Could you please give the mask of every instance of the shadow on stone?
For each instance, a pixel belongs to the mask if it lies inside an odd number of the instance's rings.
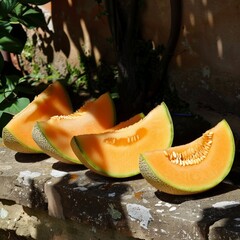
[[[233,185],[240,187],[240,173],[238,169],[238,171],[234,170],[233,171],[232,170],[228,176],[227,175],[226,181],[227,181]]]
[[[94,181],[100,181],[117,182],[123,182],[132,181],[140,179],[142,179],[142,176],[139,174],[135,176],[126,178],[115,178],[102,176],[90,170],[86,172],[86,176],[90,179]]]
[[[51,229],[58,228],[56,234],[52,232],[53,235],[65,237],[68,239],[113,239],[131,239],[131,232],[128,226],[128,221],[122,208],[121,199],[122,195],[128,191],[132,191],[129,185],[124,183],[110,181],[106,178],[101,177],[97,178],[96,175],[94,182],[85,175],[81,176],[80,175],[72,181],[72,175],[78,175],[69,173],[53,184],[48,186],[49,190],[55,195],[52,200],[48,198],[48,204],[53,204],[49,202],[54,200],[54,203],[61,212],[61,218],[64,219],[65,224],[60,220],[62,223],[62,227],[52,225]],[[41,230],[45,227],[39,224],[38,234],[39,238],[42,234]],[[72,220],[72,225],[68,222]],[[80,234],[82,238],[78,235]]]
[[[238,187],[231,184],[222,182],[217,186],[216,187],[205,192],[192,195],[172,195],[168,194],[158,191],[155,192],[156,197],[161,200],[167,202],[175,204],[180,204],[187,201],[204,199],[206,198],[210,198],[214,196],[220,195],[238,189]]]
[[[61,162],[57,162],[53,164],[52,167],[54,169],[59,171],[72,172],[80,171],[88,169],[83,165],[78,164],[66,164]]]
[[[6,231],[0,230],[0,239],[3,240],[31,240],[32,238],[30,239],[29,237],[28,239],[24,237],[19,236],[14,232],[16,231],[9,231],[11,230]]]
[[[20,153],[16,153],[15,155],[15,159],[17,162],[24,163],[32,163],[41,161],[45,160],[49,158],[49,156],[45,154],[30,154]]]
[[[32,180],[30,186],[31,190],[30,193],[29,198],[31,205],[32,208],[36,208],[45,210],[47,209],[47,205],[46,200],[44,196],[44,190],[39,188],[40,187],[35,186],[34,181],[35,180]]]
[[[236,202],[236,203],[229,201],[230,205],[215,207],[214,207],[203,209],[203,212],[201,220],[197,223],[198,226],[202,236],[205,239],[226,239],[221,237],[227,236],[226,240],[227,239],[240,239],[239,221],[240,205],[240,204]]]

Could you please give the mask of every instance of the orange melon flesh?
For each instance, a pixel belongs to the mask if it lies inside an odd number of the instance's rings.
[[[153,109],[148,115],[138,122],[128,127],[113,131],[100,134],[91,134],[75,136],[71,142],[73,150],[79,159],[86,167],[99,174],[111,177],[121,178],[133,176],[139,174],[138,157],[141,152],[156,149],[163,149],[171,146],[173,138],[173,126],[170,114],[166,105],[163,102],[162,104]]]
[[[94,101],[89,101],[84,105],[76,112],[70,115],[64,116],[54,116],[47,121],[38,121],[35,125],[32,134],[33,138],[38,145],[44,152],[53,157],[65,163],[76,163],[81,164],[81,163],[72,150],[70,143],[72,138],[74,135],[92,133],[98,133],[110,128],[114,126],[115,120],[115,107],[110,95],[107,92]]]
[[[32,138],[32,128],[36,121],[41,121],[46,120],[50,117],[54,115],[64,114],[68,114],[72,113],[72,108],[71,103],[69,97],[67,93],[63,87],[59,82],[55,82],[50,85],[41,93],[24,109],[13,117],[11,121],[3,128],[2,136],[4,145],[9,148],[16,151],[24,153],[38,153],[42,152],[42,151]]]
[[[178,153],[182,153],[188,149],[194,149],[197,145],[202,143],[202,137],[201,137],[190,143],[183,145],[170,148],[165,151],[161,150],[152,151],[141,154],[139,164],[141,173],[146,180],[156,188],[161,191],[171,194],[180,195],[192,194],[202,192],[212,188],[221,182],[226,177],[230,170],[234,161],[235,149],[234,137],[228,124],[224,119],[209,131],[213,133],[212,144],[205,158],[200,163],[186,166],[181,166],[170,161],[166,154],[166,151],[170,156],[172,152]]]

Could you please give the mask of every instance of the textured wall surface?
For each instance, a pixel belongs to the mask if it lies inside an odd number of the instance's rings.
[[[221,0],[190,0],[188,1],[183,1],[183,11],[182,28],[178,44],[169,69],[169,81],[171,88],[175,90],[178,96],[189,104],[192,111],[201,115],[214,124],[219,121],[224,117],[228,119],[239,136],[240,130],[236,123],[239,121],[240,91],[240,70],[238,65],[240,60],[239,48],[240,30],[239,26],[240,16],[240,4],[238,0],[231,0],[227,1]],[[95,1],[61,1],[60,5],[54,0],[51,7],[48,5],[43,7],[45,13],[49,18],[49,27],[52,32],[45,34],[45,42],[46,52],[50,50],[51,54],[47,57],[57,66],[63,67],[67,58],[70,63],[78,64],[78,53],[83,50],[95,56],[96,60],[103,59],[108,61],[109,63],[114,62],[114,54],[112,50],[112,46],[109,40],[111,36],[106,17],[104,14],[104,8],[100,7]],[[166,44],[170,30],[170,5],[169,1],[163,0],[148,0],[143,3],[143,7],[141,13],[141,18],[142,34],[145,40],[151,40],[156,44]]]

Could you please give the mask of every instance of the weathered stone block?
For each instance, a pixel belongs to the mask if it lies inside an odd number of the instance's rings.
[[[45,155],[29,155],[16,153],[1,146],[0,151],[0,200],[0,229],[4,231],[11,231],[18,235],[35,239],[53,239],[58,236],[58,239],[73,239],[77,236],[81,235],[99,239],[143,239],[150,240],[189,239],[215,239],[221,235],[221,240],[228,236],[239,236],[238,230],[240,206],[239,193],[240,195],[238,173],[232,171],[226,180],[210,191],[192,196],[173,196],[157,191],[140,176],[126,179],[115,179],[102,177],[81,166],[63,164]],[[229,228],[228,222],[232,222]]]

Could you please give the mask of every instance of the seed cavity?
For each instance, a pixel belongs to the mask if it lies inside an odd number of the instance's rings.
[[[147,134],[147,132],[146,128],[139,128],[134,135],[129,136],[121,138],[105,138],[103,142],[111,145],[120,146],[125,146],[137,143],[138,142]]]
[[[182,166],[189,166],[198,164],[202,162],[207,156],[211,148],[213,141],[213,132],[209,131],[206,131],[202,136],[199,142],[199,143],[194,146],[189,148],[186,150],[182,152],[178,152],[172,151],[174,152],[169,152],[165,149],[164,154],[173,164],[176,164]]]
[[[77,111],[73,113],[68,115],[56,115],[51,117],[50,119],[55,120],[61,120],[63,119],[68,120],[78,118],[80,116],[84,115],[85,112],[81,111]]]

